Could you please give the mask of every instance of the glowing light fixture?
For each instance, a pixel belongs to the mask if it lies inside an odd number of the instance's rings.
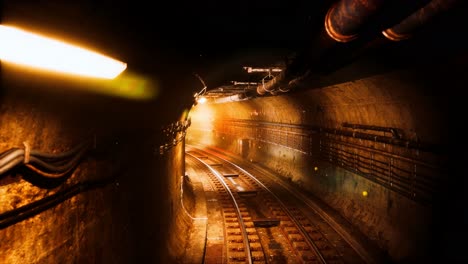
[[[203,104],[207,102],[207,98],[205,97],[197,97],[197,102],[201,104]]]
[[[108,79],[112,79],[116,77],[126,69],[126,63],[108,57],[95,52],[56,40],[28,32],[21,29],[9,26],[0,25],[0,60],[16,64],[63,73],[73,74],[82,76]]]

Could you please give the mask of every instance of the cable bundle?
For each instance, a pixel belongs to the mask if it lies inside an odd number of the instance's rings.
[[[71,171],[78,163],[89,147],[91,142],[87,141],[80,144],[68,151],[56,154],[48,153],[30,149],[29,145],[25,142],[24,144],[25,148],[13,148],[0,154],[0,175],[19,165],[24,164],[27,168],[44,177],[51,178],[58,178],[62,177]]]

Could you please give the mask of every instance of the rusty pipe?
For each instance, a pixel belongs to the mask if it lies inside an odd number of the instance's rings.
[[[337,42],[348,42],[357,38],[359,32],[382,8],[385,0],[340,0],[329,9],[325,18],[325,28],[328,35]]]
[[[454,7],[458,3],[463,1],[457,0],[432,0],[426,5],[422,7],[394,26],[381,32],[387,39],[394,41],[399,41],[404,40],[409,38],[417,31],[422,27],[433,19],[440,14],[445,12]]]
[[[279,86],[283,86],[287,84],[283,83],[285,82],[285,75],[284,71],[282,72],[267,82],[262,83],[258,85],[256,90],[259,95],[265,95],[266,93],[270,93],[276,90]]]
[[[431,0],[413,0],[408,2],[404,0],[393,1],[377,0],[340,0],[330,7],[325,18],[325,26],[323,31],[313,43],[313,47],[309,47],[293,58],[281,73],[267,83],[258,85],[256,90],[258,95],[262,96],[268,94],[274,95],[280,92],[301,88],[301,83],[315,78],[321,74],[329,72],[353,60],[367,50],[386,44],[385,38],[377,38],[372,32],[379,34],[381,30],[397,23],[427,4]],[[340,44],[356,39],[360,33],[362,38],[345,45]],[[456,2],[456,0],[445,0],[449,2]],[[441,13],[446,9],[440,9]]]
[[[325,23],[325,32],[320,37],[315,44],[316,48],[306,51],[303,55],[293,59],[284,71],[268,82],[257,86],[257,94],[262,96],[268,94],[274,95],[280,92],[285,92],[290,90],[292,86],[297,85],[299,79],[301,79],[311,65],[323,65],[320,61],[326,60],[326,56],[331,50],[336,42],[347,42],[357,37],[357,33],[381,8],[386,0],[341,0],[330,8],[326,16]],[[315,54],[309,54],[310,50],[314,50]]]
[[[391,127],[385,127],[372,125],[354,124],[345,122],[341,124],[343,127],[355,129],[369,130],[385,132],[389,132],[391,133],[393,138],[397,139],[401,139],[402,137],[400,129]]]

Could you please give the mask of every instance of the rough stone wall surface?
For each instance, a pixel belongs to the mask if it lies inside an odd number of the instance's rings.
[[[192,223],[191,219],[188,215],[186,210],[182,203],[184,199],[181,195],[181,185],[184,181],[182,177],[185,175],[184,166],[185,163],[184,144],[181,143],[173,149],[173,153],[168,154],[172,156],[169,160],[170,164],[168,168],[171,169],[168,171],[171,205],[170,222],[169,231],[171,235],[169,239],[168,248],[171,259],[171,263],[183,263],[183,258],[187,242],[190,234],[189,233]]]
[[[125,229],[125,218],[121,217],[122,198],[119,194],[119,188],[114,183],[105,187],[83,192],[41,213],[0,230],[0,263],[126,263],[130,258],[127,248],[127,233]],[[15,147],[23,147],[22,142],[27,141],[32,149],[50,153],[58,153],[65,151],[78,144],[88,136],[79,126],[71,125],[74,118],[63,113],[52,111],[42,103],[5,96],[0,99],[0,152]],[[110,173],[109,163],[104,160],[84,158],[78,167],[71,175],[60,181],[48,181],[32,176],[20,168],[12,170],[0,176],[0,214],[10,211],[52,195],[80,182],[108,177]]]

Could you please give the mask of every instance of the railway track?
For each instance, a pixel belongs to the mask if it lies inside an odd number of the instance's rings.
[[[215,153],[204,151],[191,147],[187,147],[187,160],[205,172],[217,194],[217,206],[221,208],[224,230],[224,238],[223,261],[210,263],[373,263],[364,255],[359,253],[327,221],[327,218],[321,217],[316,210],[285,188],[263,172],[246,170]]]
[[[226,263],[266,263],[263,249],[258,241],[260,241],[246,206],[240,198],[238,193],[233,192],[221,174],[214,168],[213,164],[210,164],[203,160],[205,156],[198,156],[188,153],[186,154],[195,159],[206,167],[209,171],[207,174],[211,181],[218,195],[217,200],[221,206],[224,223],[224,233],[226,248]]]

